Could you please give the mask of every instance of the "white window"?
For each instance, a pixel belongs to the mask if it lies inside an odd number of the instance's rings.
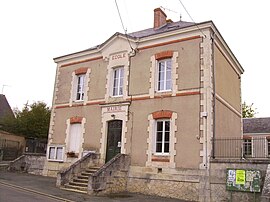
[[[63,150],[64,152],[63,146],[49,146],[48,151],[48,160],[57,161],[63,161]]]
[[[165,59],[167,60],[162,60],[158,61],[157,81],[157,91],[168,91],[172,90],[172,60],[170,59]]]
[[[170,120],[157,120],[156,122],[155,139],[155,153],[158,154],[169,154],[170,142]]]
[[[250,139],[244,139],[243,145],[244,155],[247,156],[251,156],[252,154],[252,140]]]
[[[123,94],[123,84],[124,72],[124,68],[122,67],[118,67],[120,68],[115,68],[113,71],[113,84],[112,95],[115,96],[122,96]]]
[[[82,134],[81,125],[80,123],[75,123],[77,124],[71,124],[70,126],[69,143],[68,152],[80,153],[78,152],[80,152],[81,142],[81,138]]]
[[[268,153],[268,156],[270,156],[270,139],[267,139],[267,147],[268,151],[267,149]]]
[[[80,101],[84,100],[84,96],[85,80],[85,74],[80,74],[82,75],[77,75],[77,79],[76,92],[76,99],[74,100]]]

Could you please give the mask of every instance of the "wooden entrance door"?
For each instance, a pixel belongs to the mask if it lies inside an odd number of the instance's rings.
[[[122,122],[123,121],[119,120],[108,121],[107,138],[107,146],[106,155],[106,159],[105,161],[107,162],[113,158],[116,155],[121,152],[121,144],[122,126]]]

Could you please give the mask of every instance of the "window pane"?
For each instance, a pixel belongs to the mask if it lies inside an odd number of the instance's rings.
[[[170,90],[171,88],[171,81],[169,80],[170,81],[166,81],[166,90]]]
[[[76,100],[80,100],[80,93],[77,93]]]
[[[267,142],[268,148],[268,155],[270,155],[270,140],[268,138]]]
[[[63,150],[63,148],[61,147],[57,147],[56,154],[56,159],[58,160],[62,160]]]
[[[165,70],[165,66],[164,61],[160,62],[159,63],[159,72],[164,72]]]
[[[162,132],[157,132],[156,142],[157,141],[158,142],[162,142]]]
[[[162,121],[158,121],[157,124],[157,131],[163,131],[163,122]]]
[[[170,133],[171,132],[165,132],[165,141],[169,141]]]
[[[171,59],[170,59],[166,61],[167,69],[167,70],[171,70],[171,65],[172,67],[171,63]]]
[[[157,143],[156,146],[156,152],[162,152],[162,143]]]
[[[164,71],[160,71],[159,74],[159,81],[164,81],[164,80],[165,74],[164,76],[165,72]]]
[[[49,150],[49,159],[55,159],[55,147],[50,147]]]
[[[169,152],[169,143],[165,143],[164,148],[164,152],[167,153]]]
[[[165,121],[165,131],[170,131],[170,121]]]
[[[123,95],[123,88],[121,86],[119,90],[119,95]]]
[[[120,77],[123,78],[124,74],[124,68],[120,68]]]

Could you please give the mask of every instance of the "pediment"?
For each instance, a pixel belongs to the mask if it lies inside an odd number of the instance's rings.
[[[128,54],[131,52],[133,47],[134,49],[136,48],[136,44],[134,40],[135,39],[129,38],[129,42],[125,35],[118,33],[116,33],[106,41],[100,46],[100,51],[103,57],[104,58],[108,58],[112,55],[125,52]],[[131,49],[130,44],[132,47]]]

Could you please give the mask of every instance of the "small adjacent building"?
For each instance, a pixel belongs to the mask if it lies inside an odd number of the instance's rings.
[[[130,191],[160,195],[191,200],[199,200],[200,195],[199,191],[204,182],[200,180],[211,167],[210,158],[213,150],[212,139],[226,137],[242,138],[241,109],[241,76],[244,70],[212,21],[197,23],[180,21],[176,22],[166,19],[166,14],[158,7],[154,12],[154,27],[128,34],[116,33],[103,43],[89,49],[63,56],[53,59],[57,65],[52,111],[48,141],[47,158],[44,169],[44,175],[55,176],[60,169],[68,167],[88,153],[93,152],[99,155],[99,161],[102,166],[119,153],[128,155],[130,159],[126,189]]]
[[[244,118],[243,121],[243,142],[244,140],[243,146],[244,156],[254,158],[269,158],[270,156],[270,117],[266,117],[264,118]]]
[[[7,100],[5,95],[4,94],[0,94],[0,120],[8,116],[10,116],[14,117],[14,114]],[[1,128],[1,124],[0,126]]]
[[[5,161],[12,160],[13,160],[19,156],[24,152],[25,144],[25,139],[24,137],[9,133],[5,131],[1,130],[1,120],[2,120],[8,117],[14,117],[14,114],[5,95],[4,94],[0,94],[0,161],[5,160]]]

